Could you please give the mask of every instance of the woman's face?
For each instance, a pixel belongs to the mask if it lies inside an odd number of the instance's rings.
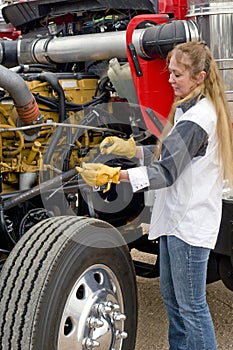
[[[177,62],[175,55],[173,54],[171,57],[170,62],[168,68],[170,73],[169,82],[171,85],[174,91],[175,96],[178,97],[185,98],[192,90],[196,88],[198,84],[197,80],[195,80],[191,78],[190,71],[186,68],[184,64]],[[190,60],[186,54],[183,54],[183,55],[182,59],[185,64],[187,64],[191,63]]]

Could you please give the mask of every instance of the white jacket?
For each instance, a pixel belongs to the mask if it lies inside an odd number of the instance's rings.
[[[218,157],[218,141],[216,131],[217,118],[213,104],[204,97],[200,101],[178,107],[176,111],[174,126],[171,132],[164,141],[160,161],[147,162],[152,158],[149,154],[149,147],[144,147],[146,167],[139,169],[128,169],[134,192],[147,184],[148,188],[157,190],[151,219],[149,239],[155,239],[162,235],[173,235],[192,245],[213,249],[216,243],[221,219],[222,205],[222,193],[223,181],[221,163]],[[141,170],[144,175],[139,178],[138,174]]]

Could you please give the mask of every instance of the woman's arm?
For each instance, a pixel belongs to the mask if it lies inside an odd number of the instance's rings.
[[[130,182],[128,171],[129,170],[120,170],[120,174],[119,181],[122,182]]]
[[[178,123],[169,136],[164,140],[161,155],[161,160],[154,160],[149,163],[145,164],[145,155],[149,150],[147,146],[143,147],[144,155],[144,166],[134,168],[120,171],[120,181],[130,182],[134,192],[144,188],[149,187],[152,189],[157,189],[171,186],[194,157],[200,156],[204,156],[208,145],[208,135],[205,130],[195,123],[190,121],[183,121]],[[153,153],[151,151],[146,158],[153,159]]]

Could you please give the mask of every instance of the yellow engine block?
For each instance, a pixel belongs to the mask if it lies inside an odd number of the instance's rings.
[[[30,137],[20,130],[15,130],[19,125],[17,112],[12,99],[7,92],[0,100],[0,171],[2,175],[2,184],[3,192],[8,192],[30,188],[32,181],[38,181],[38,172],[45,169],[44,159],[44,155],[48,149],[52,138],[56,128],[49,124],[60,122],[59,110],[55,108],[49,107],[49,105],[55,105],[59,106],[59,102],[60,97],[57,91],[46,81],[25,79],[26,83],[36,99],[41,113],[43,126],[37,131],[36,136]],[[98,79],[95,75],[86,77],[73,75],[73,77],[60,74],[58,78],[59,85],[62,89],[64,94],[65,103],[82,106],[91,101],[96,93],[98,83]],[[78,163],[82,160],[81,151],[86,148],[95,146],[99,141],[101,135],[97,133],[92,132],[92,138],[88,131],[84,131],[76,140],[69,155],[69,166],[71,167]],[[55,163],[58,164],[64,160],[64,153],[67,146],[67,128],[64,128],[60,135],[56,149],[52,156],[50,164],[46,164],[47,168]],[[83,120],[85,113],[84,108],[67,108],[66,117],[65,122],[78,125]],[[76,131],[71,129],[73,134]],[[3,129],[7,129],[6,133]],[[14,128],[14,131],[9,130]]]

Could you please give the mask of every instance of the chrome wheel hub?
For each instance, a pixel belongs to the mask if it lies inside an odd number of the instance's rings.
[[[58,350],[84,350],[89,349],[112,350],[118,350],[122,349],[123,341],[127,338],[127,334],[124,330],[124,325],[126,318],[124,313],[123,296],[117,278],[107,266],[99,264],[92,266],[83,272],[75,284],[67,298],[59,328]]]

